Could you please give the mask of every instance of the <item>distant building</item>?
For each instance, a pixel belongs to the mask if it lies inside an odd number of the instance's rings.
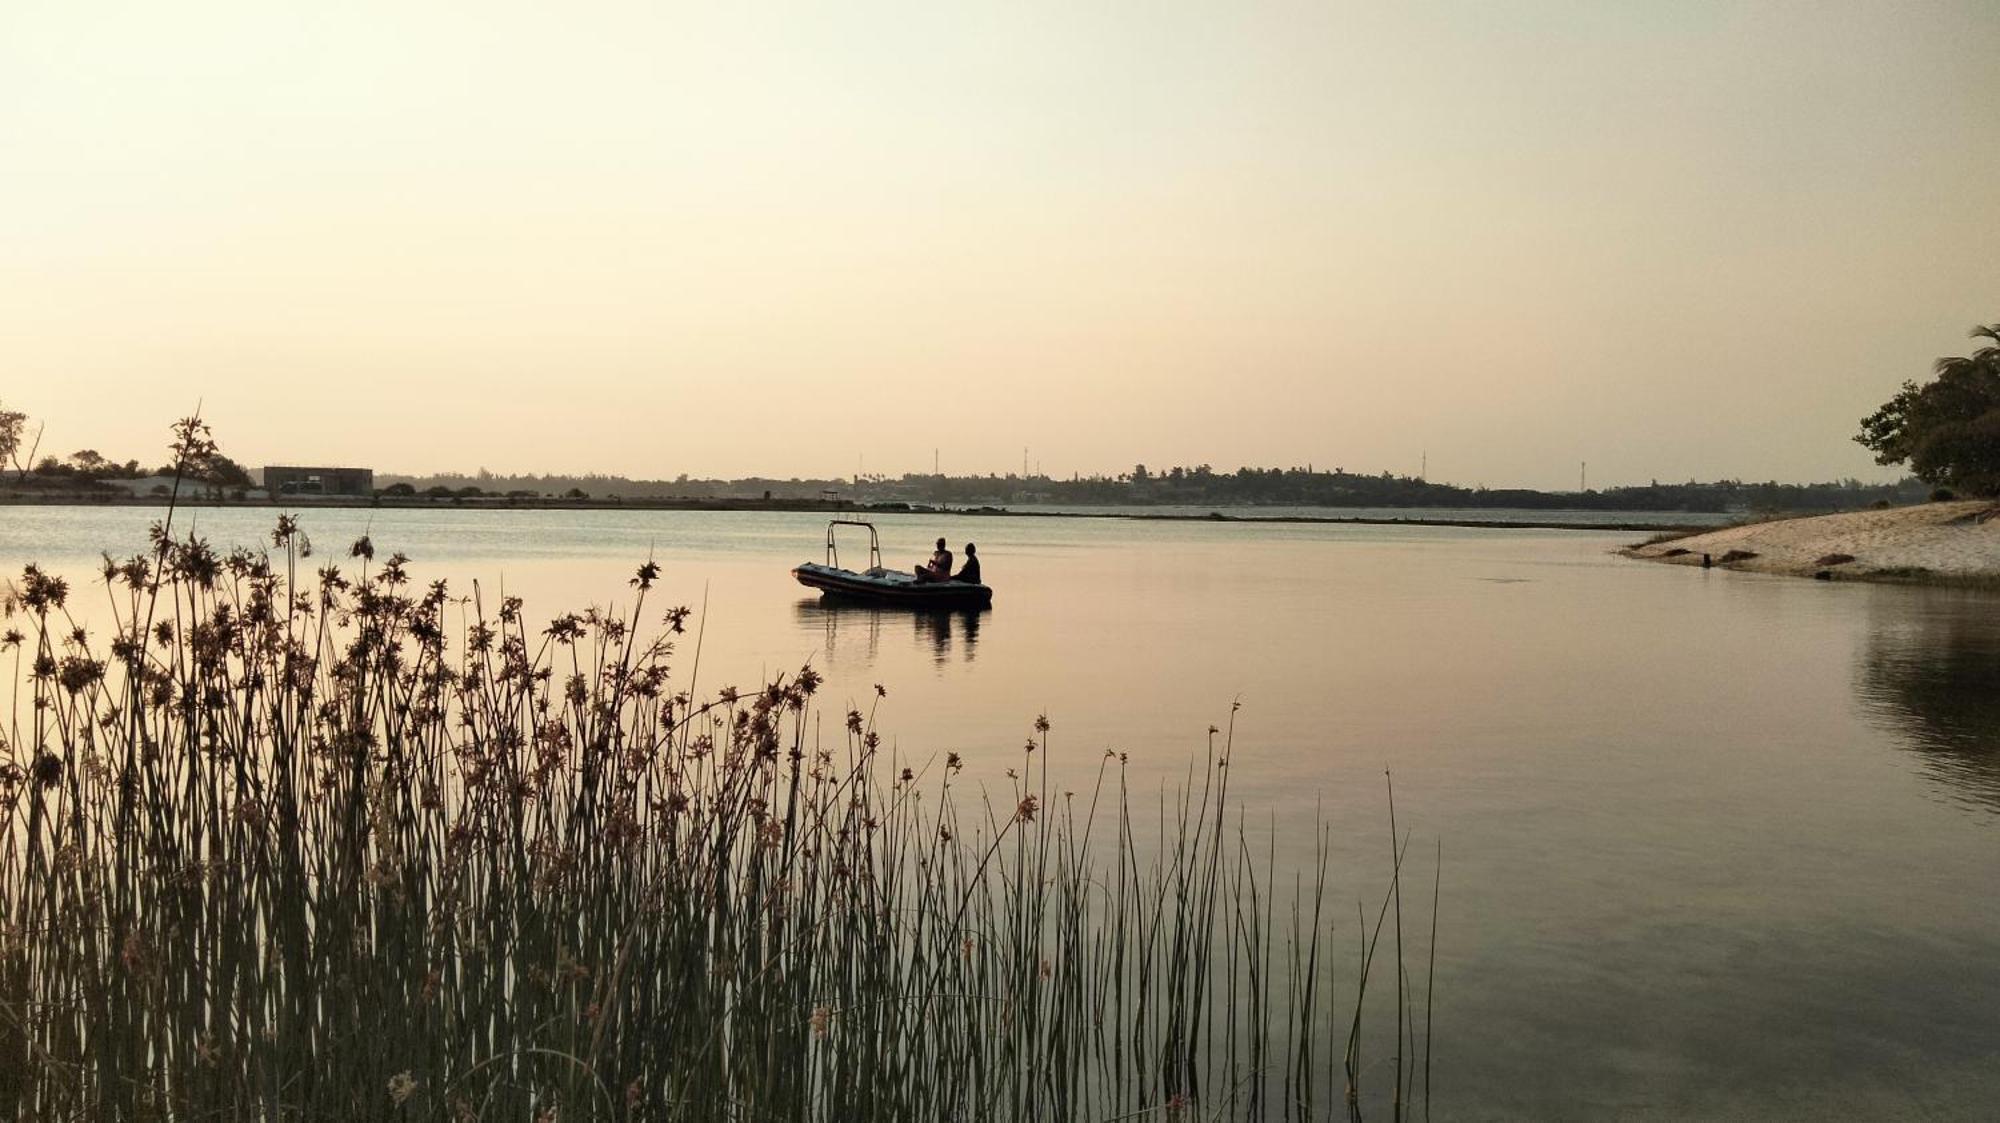
[[[266,466],[263,470],[263,486],[273,498],[288,495],[313,495],[373,497],[374,485],[372,468]]]

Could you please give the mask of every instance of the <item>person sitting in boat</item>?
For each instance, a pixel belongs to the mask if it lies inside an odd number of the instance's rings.
[[[936,540],[935,551],[928,562],[918,566],[914,571],[919,583],[948,581],[952,576],[953,556],[946,546],[946,539],[941,537]]]
[[[981,584],[980,567],[974,543],[968,542],[964,546],[965,558],[963,565],[953,579],[959,582],[974,584]]]

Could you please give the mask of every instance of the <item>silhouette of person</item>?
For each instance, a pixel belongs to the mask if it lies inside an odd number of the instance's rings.
[[[981,583],[980,564],[976,554],[976,546],[969,541],[965,546],[965,561],[954,579],[961,582],[976,584]]]
[[[918,566],[914,571],[919,582],[944,581],[950,579],[952,572],[953,556],[946,546],[946,539],[941,537],[936,540],[935,551],[928,562]]]

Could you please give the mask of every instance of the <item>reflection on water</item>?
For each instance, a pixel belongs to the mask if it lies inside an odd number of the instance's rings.
[[[1872,618],[1866,648],[1858,664],[1857,695],[1875,718],[1903,736],[1909,748],[1923,757],[1929,774],[1967,801],[2000,811],[2000,625],[1990,599],[1937,592],[1917,605],[1900,603]]]
[[[982,617],[989,609],[979,608],[936,610],[889,607],[834,598],[809,598],[796,601],[795,614],[802,628],[823,629],[823,657],[828,668],[852,659],[866,666],[878,658],[885,630],[899,643],[908,635],[919,645],[928,647],[935,663],[942,665],[957,660],[970,663],[976,659]]]

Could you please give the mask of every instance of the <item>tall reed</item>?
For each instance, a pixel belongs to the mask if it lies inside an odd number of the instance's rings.
[[[646,614],[657,566],[638,567],[627,612],[593,609],[534,624],[517,598],[456,597],[360,539],[343,565],[318,564],[296,521],[280,517],[267,550],[221,553],[162,522],[147,554],[103,563],[110,644],[95,644],[63,579],[30,566],[7,602],[15,687],[0,779],[0,1113],[35,1119],[1159,1119],[1413,1117],[1416,1071],[1429,1104],[1427,980],[1421,1062],[1400,912],[1404,838],[1374,921],[1362,918],[1359,976],[1336,987],[1327,833],[1288,889],[1228,798],[1230,735],[1214,729],[1201,773],[1148,817],[1119,757],[1107,755],[1084,791],[1051,786],[1047,721],[1038,719],[1002,796],[962,793],[962,759],[901,760],[883,745],[872,704],[823,731],[814,669],[696,699],[669,671],[691,614]],[[1380,1059],[1363,1063],[1367,982],[1392,907],[1397,1034]]]

